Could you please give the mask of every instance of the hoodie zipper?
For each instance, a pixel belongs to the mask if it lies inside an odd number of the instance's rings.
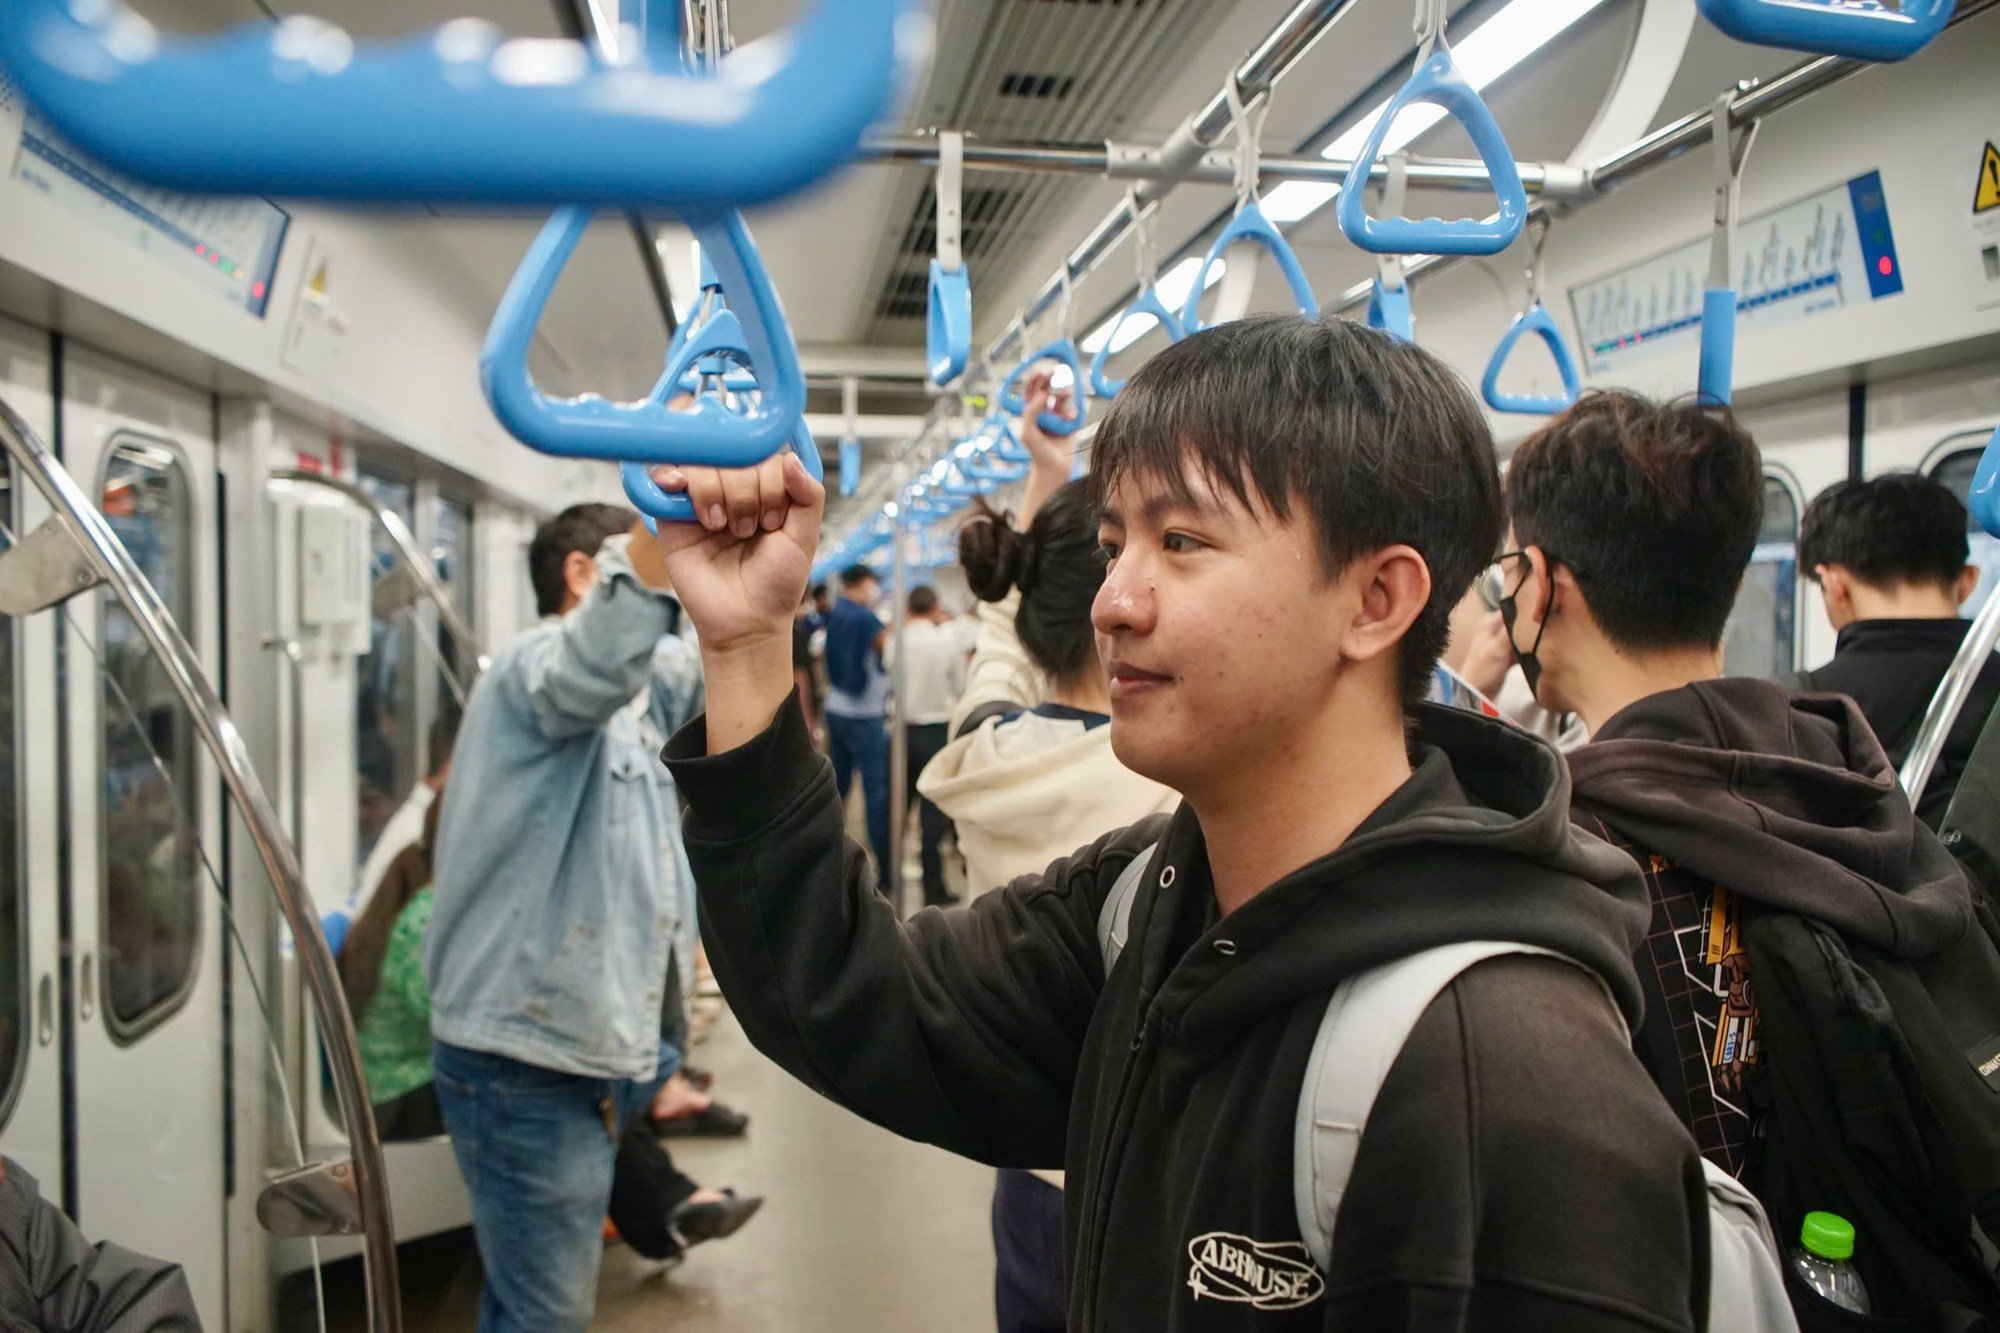
[[[1115,1188],[1122,1148],[1129,1137],[1133,1115],[1128,1107],[1139,1068],[1158,1026],[1158,1010],[1150,1004],[1131,1043],[1106,1134],[1098,1145],[1097,1159],[1101,1169],[1084,1227],[1082,1252],[1087,1258],[1080,1271],[1087,1283],[1081,1307],[1087,1312],[1087,1328],[1102,1327],[1098,1315],[1103,1267],[1103,1229]]]

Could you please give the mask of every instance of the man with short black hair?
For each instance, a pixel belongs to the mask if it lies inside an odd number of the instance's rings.
[[[1895,472],[1865,481],[1835,483],[1812,500],[1802,519],[1798,564],[1821,589],[1827,613],[1838,635],[1833,659],[1798,678],[1802,690],[1846,693],[1858,703],[1897,769],[1903,765],[1935,693],[1971,625],[1959,612],[1979,581],[1979,570],[1968,563],[1967,510],[1944,485],[1912,472]],[[1989,658],[1945,743],[1916,809],[1930,827],[1937,829],[2000,692],[2000,660]]]
[[[1100,426],[1091,460],[1108,571],[1092,615],[1110,681],[1112,748],[1127,768],[1181,790],[1187,802],[959,908],[896,920],[844,838],[837,794],[792,705],[786,626],[816,549],[824,492],[788,454],[745,475],[663,468],[659,483],[730,510],[719,525],[661,528],[675,584],[700,632],[711,709],[670,743],[715,974],[754,1042],[809,1086],[892,1130],[1000,1166],[1068,1169],[1069,1328],[1087,1333],[1398,1329],[1688,1330],[1706,1326],[1707,1214],[1696,1152],[1633,1060],[1618,1013],[1636,1023],[1643,892],[1629,860],[1571,827],[1565,767],[1548,745],[1486,717],[1420,703],[1455,600],[1498,548],[1501,485],[1483,412],[1462,383],[1428,352],[1352,323],[1263,314],[1216,327],[1161,351],[1131,378]],[[1423,991],[1401,1054],[1391,1050],[1337,1210],[1301,1181],[1297,1136],[1324,1143],[1309,1066],[1337,987],[1440,947],[1487,939],[1554,953],[1490,957]]]
[[[911,590],[907,604],[908,618],[900,644],[894,645],[901,656],[897,708],[905,723],[905,806],[919,811],[922,900],[925,906],[946,906],[958,901],[946,884],[941,844],[952,822],[934,803],[918,794],[917,783],[924,769],[949,741],[949,721],[965,686],[968,662],[935,589],[925,584]]]
[[[1592,740],[1569,755],[1577,822],[1630,853],[1648,885],[1652,925],[1637,967],[1647,1003],[1634,1045],[1646,1068],[1710,1161],[1759,1193],[1782,1242],[1798,1238],[1804,1210],[1839,1212],[1876,1241],[1855,1258],[1883,1309],[1904,1309],[1908,1286],[1893,1285],[1888,1234],[1868,1186],[1832,1188],[1807,1126],[1855,1091],[1819,1072],[1842,1040],[1861,1041],[1860,1068],[1891,1069],[1867,1036],[1887,1008],[1872,983],[1839,1022],[1802,1036],[1800,975],[1832,988],[1854,958],[1884,960],[1876,977],[1935,963],[1969,936],[1970,892],[1953,859],[1915,818],[1876,737],[1852,700],[1832,695],[1793,696],[1777,681],[1723,677],[1723,631],[1762,526],[1763,476],[1758,446],[1726,407],[1592,392],[1526,440],[1511,458],[1505,484],[1515,548],[1503,555],[1505,626],[1543,706],[1582,715]],[[1926,1193],[1949,1216],[1945,1185],[1915,1173],[1886,1187]],[[1969,1049],[1950,1051],[1948,1077],[1964,1076]],[[1790,946],[1802,938],[1820,962],[1799,966]],[[1898,1148],[1923,1132],[1899,1121]]]
[[[667,735],[700,708],[700,681],[691,664],[661,676],[654,661],[681,617],[660,552],[632,511],[609,505],[577,505],[541,525],[529,548],[530,574],[543,620],[504,648],[475,685],[461,727],[435,851],[435,904],[425,943],[438,1100],[469,1195],[484,1274],[479,1333],[583,1333],[594,1311],[602,1232],[622,1128],[647,1109],[660,1083],[662,1005],[679,916],[675,803],[666,775],[642,739],[642,724]]]
[[[829,689],[823,704],[838,794],[844,802],[855,776],[859,776],[863,791],[868,838],[882,884],[888,883],[891,850],[890,827],[890,756],[885,714],[891,686],[882,658],[887,629],[874,610],[881,600],[881,580],[869,566],[857,564],[840,572],[840,593],[827,616],[825,658]]]

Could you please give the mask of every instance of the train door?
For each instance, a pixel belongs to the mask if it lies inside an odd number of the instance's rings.
[[[1953,433],[1940,442],[1925,461],[1924,472],[1951,490],[1963,504],[1968,500],[1973,479],[1987,444],[1993,436],[1990,428]],[[2000,579],[2000,539],[1988,535],[1967,515],[1969,561],[1981,570],[1980,580],[1972,595],[1961,608],[1961,614],[1969,618],[1976,617]]]
[[[46,613],[22,619],[0,617],[0,799],[0,1149],[35,1177],[47,1199],[61,1201],[63,1184],[60,898],[58,893],[59,789],[56,716],[47,706],[23,708],[22,701],[55,699],[54,617]],[[0,319],[0,398],[46,439],[52,424],[50,343],[47,335]],[[47,514],[38,492],[15,477],[6,457],[0,454],[0,547],[8,547]]]
[[[69,603],[64,643],[69,777],[69,941],[74,960],[76,1215],[87,1232],[184,1264],[207,1327],[225,1328],[223,1299],[227,1192],[223,892],[220,880],[219,781],[162,669],[115,598],[103,594]],[[93,497],[214,678],[220,680],[217,488],[212,404],[201,394],[80,350],[66,359],[62,413],[65,467]]]

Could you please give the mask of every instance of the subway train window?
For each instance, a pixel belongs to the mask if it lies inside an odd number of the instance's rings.
[[[102,876],[104,1005],[114,1033],[128,1040],[168,1013],[193,981],[200,945],[201,868],[197,836],[187,817],[196,793],[197,751],[190,724],[162,668],[123,606],[107,599],[104,608],[102,750],[104,793]],[[178,454],[158,444],[130,437],[114,443],[108,457],[101,504],[109,523],[178,624],[193,624],[193,513],[186,469]]]
[[[14,618],[0,616],[0,781],[5,787],[4,798],[0,798],[0,1124],[4,1124],[25,1062],[25,1023],[29,961],[27,957],[26,900],[21,891],[23,876],[19,853],[19,809],[21,792],[16,726]],[[0,458],[0,517],[5,519],[5,533],[0,535],[0,551],[10,546],[14,522],[14,500],[10,464]]]
[[[1976,616],[2000,578],[2000,541],[1981,530],[1968,513],[1967,524],[1970,562],[1981,570],[1980,579],[1972,595],[1960,609],[1967,618]],[[1953,492],[1961,502],[1966,502],[1982,454],[1984,441],[1991,436],[1989,431],[1973,432],[1968,438],[1980,442],[1974,446],[1950,452],[1930,469],[1930,475]]]
[[[419,743],[416,690],[416,626],[405,605],[377,606],[372,622],[370,651],[356,663],[357,864],[365,861],[385,825],[416,780]],[[414,507],[414,488],[407,482],[363,469],[356,480],[375,500],[410,524]],[[395,573],[399,556],[380,526],[372,526],[372,583],[378,592]]]
[[[1766,477],[1763,526],[1732,615],[1725,630],[1725,671],[1732,676],[1778,677],[1796,670],[1797,553],[1800,507],[1789,485],[1775,477]]]
[[[468,504],[440,496],[436,504],[435,531],[432,554],[438,578],[460,616],[469,626],[474,593],[471,563],[473,513]],[[457,691],[464,689],[470,667],[455,640],[440,623],[436,632],[441,665],[437,697],[439,716],[455,720],[463,709]]]

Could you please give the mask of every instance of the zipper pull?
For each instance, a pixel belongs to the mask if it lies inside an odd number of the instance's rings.
[[[1149,1009],[1147,1013],[1143,1016],[1141,1024],[1130,1045],[1130,1052],[1135,1055],[1141,1052],[1149,1039],[1155,1025],[1155,1012]]]

